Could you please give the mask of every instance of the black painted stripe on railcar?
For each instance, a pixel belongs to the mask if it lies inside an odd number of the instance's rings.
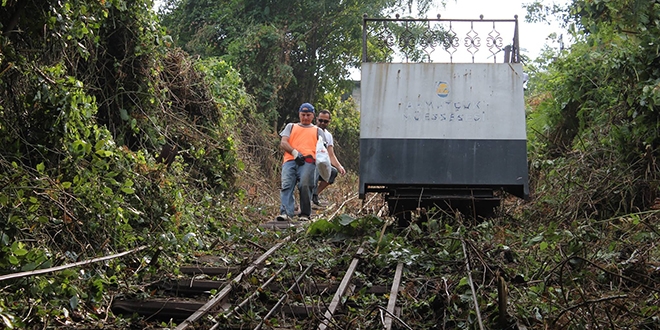
[[[360,196],[364,196],[367,185],[407,185],[436,186],[513,187],[519,197],[527,197],[529,193],[526,140],[467,140],[445,139],[360,139]]]

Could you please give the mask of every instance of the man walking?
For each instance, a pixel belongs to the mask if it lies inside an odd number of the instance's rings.
[[[299,109],[299,123],[288,123],[280,134],[281,138],[280,148],[284,151],[281,179],[280,206],[280,214],[276,217],[276,221],[287,221],[293,217],[295,210],[294,189],[297,185],[299,190],[300,204],[299,220],[308,220],[311,213],[311,199],[316,181],[316,166],[315,162],[318,137],[322,132],[319,128],[312,124],[315,112],[314,107],[308,103],[303,103]]]
[[[327,182],[316,173],[318,180],[317,185],[311,201],[317,206],[321,206],[318,195],[329,185],[334,183],[334,182],[339,171],[343,176],[346,172],[344,168],[338,160],[334,152],[334,143],[332,134],[327,129],[328,126],[331,120],[331,113],[327,110],[321,110],[317,119],[317,126],[323,130],[324,138],[332,166],[331,176]]]

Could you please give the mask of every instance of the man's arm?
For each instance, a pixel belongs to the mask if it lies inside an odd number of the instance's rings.
[[[288,143],[289,137],[287,136],[282,136],[280,144],[280,149],[286,152],[291,153],[295,149]]]
[[[334,152],[334,147],[330,144],[327,148],[331,163],[343,176],[346,172],[344,168],[338,160]]]
[[[293,148],[288,141],[291,133],[293,129],[293,124],[287,124],[284,130],[280,134],[281,136],[280,149],[285,152],[291,154],[296,159],[299,155],[298,151]]]

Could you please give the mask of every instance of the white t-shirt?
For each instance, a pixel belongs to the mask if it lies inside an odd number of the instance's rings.
[[[334,146],[333,137],[331,133],[327,130],[322,130],[325,134],[324,139],[326,143],[326,147],[331,146],[335,147]]]

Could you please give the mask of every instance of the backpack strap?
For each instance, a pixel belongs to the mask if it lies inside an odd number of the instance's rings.
[[[319,136],[320,137],[323,139],[323,144],[326,149],[328,145],[328,141],[326,141],[326,137],[324,131],[318,127],[317,126],[318,131],[317,138],[317,140]]]

